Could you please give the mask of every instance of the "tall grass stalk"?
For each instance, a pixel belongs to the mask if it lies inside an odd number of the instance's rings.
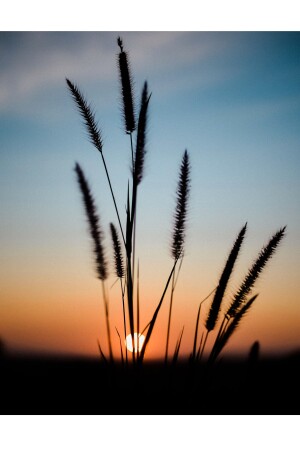
[[[137,199],[138,187],[141,182],[143,178],[144,172],[144,164],[146,152],[147,125],[148,123],[148,107],[151,96],[148,93],[148,85],[145,81],[141,97],[141,102],[138,123],[135,154],[132,169],[133,184],[132,201],[131,212],[132,210],[131,219],[131,227],[133,235],[133,253],[132,266],[133,282],[134,284],[135,264],[135,254],[136,232],[136,217]],[[131,141],[131,147],[132,145],[132,139]]]
[[[94,244],[94,251],[96,262],[96,269],[98,277],[101,281],[102,287],[102,294],[104,303],[108,343],[109,349],[110,360],[113,361],[113,354],[112,349],[109,316],[109,306],[105,286],[105,281],[108,276],[107,265],[103,245],[103,233],[100,224],[99,217],[91,191],[82,169],[77,162],[75,166],[75,171],[77,175],[77,180],[81,191],[89,226],[90,235]]]
[[[145,339],[144,344],[142,348],[139,360],[142,362],[143,361],[144,355],[146,350],[153,331],[154,326],[157,319],[158,314],[164,299],[166,293],[173,275],[174,271],[175,271],[178,260],[175,260],[164,289],[163,293],[156,309],[151,320],[148,325],[147,324],[148,330]]]
[[[127,336],[126,329],[126,315],[124,297],[124,293],[122,280],[125,276],[123,256],[122,253],[121,244],[119,238],[118,233],[113,223],[110,223],[110,228],[113,246],[114,252],[115,274],[119,278],[120,282],[121,289],[122,305],[123,316],[124,336],[124,342]],[[126,363],[128,363],[127,347],[125,345],[126,349]]]
[[[113,201],[117,216],[124,243],[125,245],[125,239],[122,226],[116,201],[109,174],[104,156],[102,148],[102,138],[100,130],[97,125],[94,113],[77,86],[72,83],[69,79],[65,79],[70,90],[74,100],[79,110],[80,114],[83,118],[88,132],[89,138],[92,143],[100,153],[108,182]]]
[[[226,288],[235,265],[240,249],[246,233],[247,224],[246,223],[240,232],[227,259],[226,263],[218,284],[205,324],[208,333],[213,330],[216,324],[221,306],[222,301],[225,293]]]
[[[173,300],[175,285],[175,271],[173,272],[172,281],[170,298],[169,313],[168,317],[167,334],[166,342],[165,357],[165,363],[167,363],[168,357],[169,338],[170,332],[171,319],[172,311]]]
[[[178,259],[183,257],[184,252],[184,248],[187,214],[188,203],[190,188],[190,165],[188,152],[185,149],[180,168],[179,179],[176,194],[177,199],[174,217],[173,238],[172,240],[171,251],[174,261],[178,261]],[[168,320],[165,355],[165,363],[167,363],[168,355],[169,338],[170,334],[173,300],[175,285],[175,271],[174,271],[172,280],[171,295],[170,299]]]
[[[137,338],[137,359],[139,359],[139,352],[140,354],[139,345],[140,327],[140,294],[139,271],[139,264],[138,262],[137,273]]]

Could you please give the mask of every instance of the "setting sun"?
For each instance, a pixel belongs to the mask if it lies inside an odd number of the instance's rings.
[[[138,350],[140,352],[143,346],[145,340],[145,336],[141,334],[138,335],[138,333],[134,333],[134,351],[136,354]],[[130,352],[133,352],[132,340],[132,336],[130,335],[129,335],[126,337],[125,344],[127,348]]]

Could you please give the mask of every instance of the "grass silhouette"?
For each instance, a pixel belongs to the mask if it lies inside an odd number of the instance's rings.
[[[140,325],[140,310],[142,303],[140,298],[139,273],[135,244],[138,195],[143,179],[145,158],[147,154],[147,138],[148,112],[151,95],[148,91],[147,80],[143,84],[138,116],[133,91],[133,79],[131,73],[128,53],[124,51],[123,41],[119,36],[117,43],[119,47],[118,65],[125,135],[131,137],[129,142],[132,162],[130,183],[127,188],[126,224],[122,225],[109,173],[104,156],[101,132],[97,124],[95,114],[77,86],[66,78],[67,85],[83,120],[91,143],[99,151],[107,178],[118,221],[118,230],[114,224],[110,222],[110,230],[114,255],[115,273],[120,283],[123,318],[123,329],[121,333],[116,329],[120,346],[120,355],[123,367],[142,367],[155,327],[156,321],[169,290],[170,298],[165,350],[165,366],[174,368],[180,359],[180,349],[184,328],[180,332],[173,355],[169,356],[169,339],[172,322],[172,309],[176,284],[179,276],[184,253],[189,195],[191,187],[191,165],[188,150],[184,151],[179,171],[171,248],[172,264],[160,298],[152,315],[144,329]],[[252,292],[256,281],[275,252],[285,234],[285,227],[278,230],[261,250],[237,292],[230,301],[225,297],[237,259],[246,234],[247,222],[238,234],[228,257],[217,286],[199,305],[196,321],[194,337],[189,360],[191,368],[200,366],[207,343],[208,336],[211,331],[216,330],[216,338],[209,351],[207,360],[209,367],[215,362],[246,314],[250,309],[259,295]],[[101,357],[111,367],[116,359],[113,353],[111,342],[111,318],[109,314],[109,302],[105,288],[105,281],[108,275],[105,253],[102,243],[103,232],[100,227],[100,221],[91,192],[82,169],[77,163],[75,169],[84,204],[90,232],[94,247],[97,275],[101,282],[105,309],[109,356],[105,355],[99,339],[98,344]],[[124,342],[129,329],[132,340],[132,347],[135,348],[134,333],[146,335],[142,348],[132,352],[130,357]],[[203,302],[207,300],[213,295],[203,326],[200,320]],[[220,324],[221,307],[225,305],[226,312]]]

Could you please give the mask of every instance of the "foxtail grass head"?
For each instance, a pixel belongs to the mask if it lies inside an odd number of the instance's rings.
[[[175,210],[174,219],[173,238],[171,246],[172,257],[176,260],[183,256],[185,237],[185,233],[187,216],[187,212],[188,202],[190,190],[190,167],[189,156],[187,150],[185,150],[182,160],[180,169],[179,178],[176,195],[177,197],[176,209]]]
[[[123,43],[122,39],[118,36],[117,42],[120,49],[118,56],[118,62],[120,81],[121,85],[122,101],[122,109],[126,133],[130,134],[134,131],[136,127],[135,122],[135,114],[133,96],[132,79],[128,57],[127,53],[123,50]]]
[[[243,241],[246,233],[247,223],[246,223],[239,233],[235,241],[227,260],[214,295],[214,296],[207,318],[205,326],[208,331],[213,330],[217,322],[220,310],[221,305],[226,289],[228,283],[231,275],[241,247]]]
[[[106,260],[102,240],[103,242],[103,233],[101,229],[100,224],[99,217],[91,191],[82,169],[77,162],[75,166],[75,171],[77,176],[77,180],[81,191],[86,214],[88,221],[90,234],[93,242],[94,247],[94,251],[96,263],[96,269],[98,278],[103,281],[108,278],[107,264]]]
[[[148,94],[148,85],[145,81],[143,88],[141,100],[140,110],[138,123],[137,136],[136,148],[134,164],[133,175],[135,179],[138,185],[142,180],[144,171],[144,163],[146,152],[147,123],[148,121],[148,108],[149,102],[151,95]]]
[[[115,272],[118,278],[123,278],[124,276],[124,264],[120,241],[117,231],[113,223],[110,223],[110,228],[113,245],[114,251]]]
[[[234,317],[245,303],[247,295],[250,294],[251,291],[255,282],[261,273],[263,269],[271,257],[272,257],[285,234],[286,227],[284,227],[274,234],[266,246],[262,248],[256,260],[252,266],[249,270],[242,284],[234,297],[228,310],[225,317],[229,318]]]
[[[102,153],[102,145],[103,147],[101,132],[97,124],[94,113],[81,92],[77,86],[72,83],[69,79],[66,79],[67,84],[74,100],[76,104],[83,119],[87,129],[90,142],[97,148],[100,153]]]

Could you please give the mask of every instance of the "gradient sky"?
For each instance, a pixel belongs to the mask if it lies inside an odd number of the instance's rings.
[[[129,52],[138,102],[143,82],[147,79],[152,93],[145,177],[139,193],[137,250],[141,269],[142,325],[148,323],[157,304],[172,264],[169,251],[178,169],[184,149],[189,149],[192,168],[192,186],[185,258],[174,301],[171,349],[185,324],[182,346],[184,354],[190,351],[198,304],[215,286],[236,235],[247,220],[248,226],[246,240],[227,294],[233,294],[260,249],[281,226],[287,225],[287,235],[253,290],[261,294],[226,350],[233,352],[246,352],[255,340],[260,340],[262,352],[293,351],[300,348],[299,249],[300,127],[300,33],[131,32],[120,33]],[[81,164],[93,189],[106,235],[107,253],[111,258],[109,223],[116,220],[100,156],[90,143],[66,86],[65,76],[77,83],[93,106],[104,138],[104,150],[121,215],[124,222],[127,181],[130,175],[129,137],[124,134],[120,111],[119,82],[116,61],[118,32],[23,32],[1,32],[0,37],[1,70],[0,75],[0,191],[1,207],[0,228],[1,250],[0,335],[10,349],[97,354],[96,337],[105,336],[101,287],[95,276],[90,240],[73,169],[76,161]],[[162,355],[165,341],[168,301],[166,297],[148,356]],[[112,327],[122,328],[119,292],[115,285],[110,291]],[[108,283],[109,288],[114,282],[113,274]]]

